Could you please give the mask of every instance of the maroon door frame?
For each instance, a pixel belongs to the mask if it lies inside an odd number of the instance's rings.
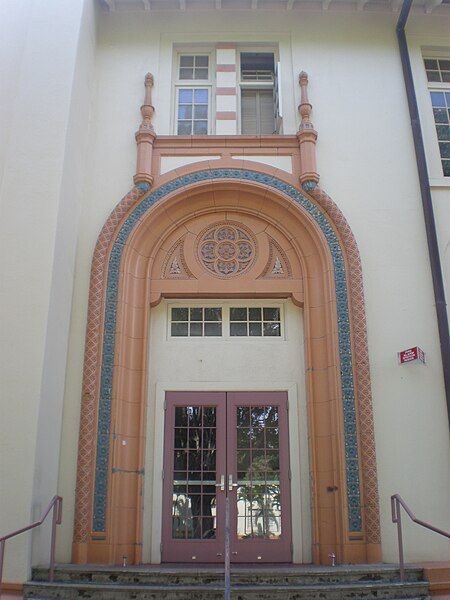
[[[258,563],[287,563],[292,562],[291,506],[289,472],[289,438],[287,392],[206,392],[166,392],[164,438],[164,471],[162,517],[162,562],[191,563],[224,563],[225,498],[228,493],[230,500],[231,562]],[[282,511],[281,518],[281,535],[279,539],[237,539],[237,489],[235,485],[229,490],[229,475],[233,482],[237,482],[237,406],[279,406],[278,414],[280,449],[280,490]],[[189,406],[216,407],[216,491],[216,539],[172,539],[172,516],[174,471],[173,464],[173,447],[175,420],[175,410],[176,406],[181,407]],[[222,474],[225,479],[225,491],[221,490],[220,486]]]
[[[224,543],[224,523],[217,518],[216,539],[186,540],[172,538],[173,481],[174,477],[173,458],[173,447],[175,420],[175,407],[196,406],[216,406],[216,481],[220,481],[220,476],[226,472],[226,438],[224,434],[226,425],[226,394],[222,392],[166,392],[164,446],[164,475],[162,517],[162,562],[195,562],[199,563],[208,562],[223,562]],[[216,487],[216,514],[223,514],[225,507],[225,493]]]
[[[237,487],[227,488],[230,499],[231,562],[256,563],[288,563],[292,561],[291,501],[290,495],[289,464],[289,438],[287,392],[263,392],[227,392],[227,426],[228,430],[227,443],[227,482],[230,474],[233,482],[237,482],[237,407],[254,406],[258,407],[269,406],[278,406],[279,443],[281,514],[281,535],[279,539],[272,539],[256,537],[252,539],[237,539]]]

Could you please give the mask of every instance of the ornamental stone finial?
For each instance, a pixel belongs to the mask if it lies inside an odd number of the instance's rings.
[[[145,182],[151,185],[153,183],[152,166],[152,155],[153,145],[156,135],[152,122],[154,112],[154,108],[152,104],[152,90],[154,83],[154,79],[152,73],[147,73],[145,77],[145,94],[144,103],[141,107],[142,122],[135,136],[137,143],[137,167],[134,179],[135,184]]]
[[[303,188],[307,191],[318,183],[319,177],[316,168],[316,147],[317,133],[315,130],[310,118],[312,110],[312,106],[309,101],[308,96],[308,76],[305,71],[301,71],[299,75],[299,82],[301,93],[300,103],[298,109],[301,119],[299,130],[297,133],[297,138],[299,143],[301,168],[300,178],[300,182]]]

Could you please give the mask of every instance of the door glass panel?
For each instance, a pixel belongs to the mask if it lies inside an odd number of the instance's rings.
[[[175,426],[173,440],[173,461],[174,473],[172,495],[172,539],[213,539],[216,535],[216,407],[188,406],[186,407],[175,407]]]
[[[279,436],[278,407],[274,406],[236,407],[237,431],[236,467],[237,475],[237,535],[239,539],[248,539],[257,538],[276,539],[281,536],[281,503],[279,469]]]

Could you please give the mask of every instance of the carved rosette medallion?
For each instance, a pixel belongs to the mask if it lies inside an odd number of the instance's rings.
[[[220,277],[230,277],[241,274],[248,270],[253,263],[256,256],[256,245],[252,235],[239,224],[229,222],[216,224],[200,234],[197,244],[197,255],[200,262],[207,270]]]

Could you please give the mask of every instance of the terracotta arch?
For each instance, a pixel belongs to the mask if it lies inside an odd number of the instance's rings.
[[[334,550],[341,562],[368,562],[380,560],[379,514],[369,370],[360,261],[356,244],[346,221],[332,201],[317,187],[309,195],[296,188],[291,176],[245,163],[243,169],[202,169],[195,165],[162,178],[158,187],[149,194],[146,183],[133,189],[118,205],[101,231],[94,256],[91,277],[79,451],[73,561],[115,563],[127,554],[131,563],[140,561],[142,532],[141,492],[144,468],[147,326],[150,303],[158,301],[160,295],[204,296],[207,288],[189,287],[189,279],[168,282],[158,281],[162,258],[173,250],[173,239],[194,219],[231,214],[264,221],[273,231],[273,236],[298,275],[274,286],[270,279],[262,285],[257,276],[238,279],[211,280],[214,295],[289,295],[304,306],[313,520],[313,561],[320,564],[327,564],[329,550]]]

